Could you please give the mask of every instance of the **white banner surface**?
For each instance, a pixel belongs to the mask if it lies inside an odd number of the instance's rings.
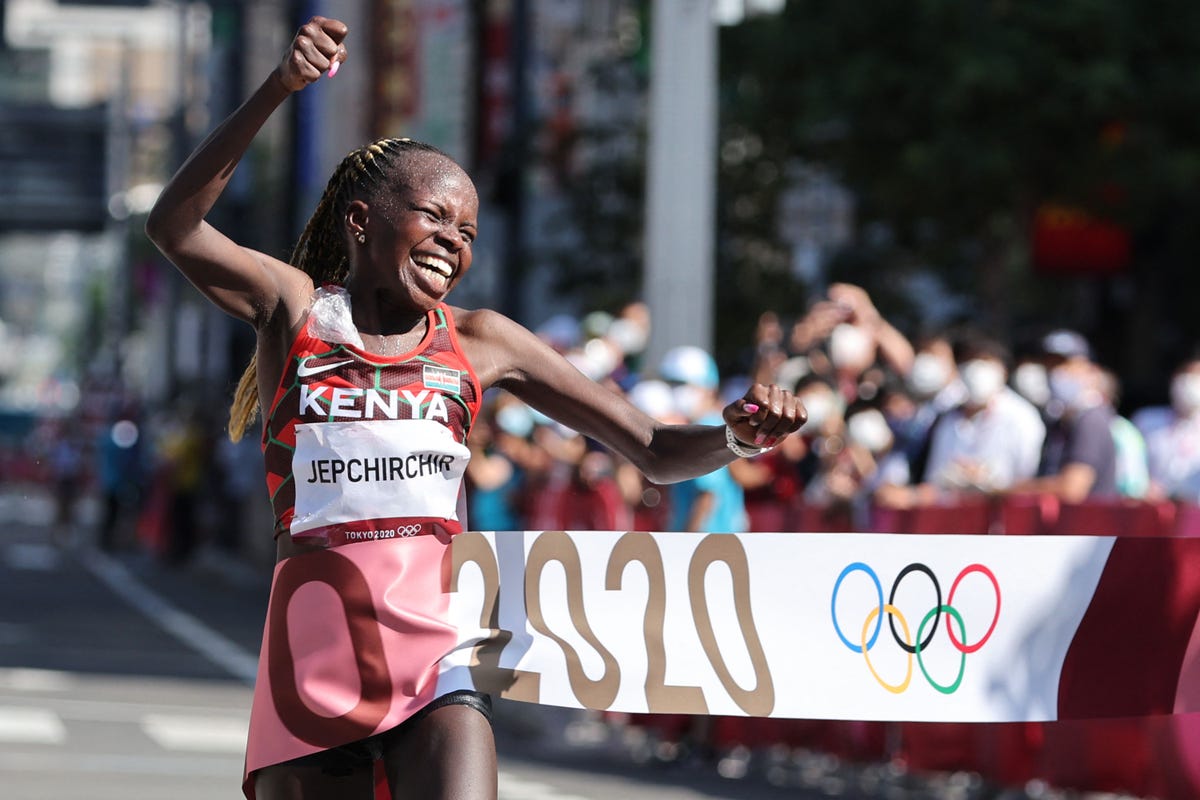
[[[1108,582],[1103,596],[1159,590],[1137,579],[1137,568],[1109,566],[1117,538],[875,534],[698,534],[546,531],[459,534],[454,540],[450,570],[450,623],[459,630],[459,648],[442,660],[440,685],[462,685],[465,673],[477,689],[528,702],[631,712],[700,713],[800,718],[998,722],[1130,713],[1106,698],[1106,684],[1141,680],[1124,662],[1109,675],[1109,649],[1099,640],[1109,608],[1095,598],[1102,578]],[[1181,598],[1167,591],[1146,601],[1188,616],[1163,650],[1181,657],[1143,672],[1146,681],[1162,682],[1163,674],[1179,676],[1194,626],[1198,591]],[[1131,686],[1133,713],[1170,713],[1182,694],[1174,682],[1166,688]],[[1160,556],[1175,562],[1198,553],[1189,540],[1135,541],[1149,570]]]

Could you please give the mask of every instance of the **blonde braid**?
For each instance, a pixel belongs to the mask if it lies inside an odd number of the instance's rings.
[[[386,186],[386,181],[397,165],[397,156],[406,153],[422,153],[450,157],[433,146],[407,139],[384,138],[349,153],[336,168],[293,251],[290,263],[308,274],[318,286],[327,283],[343,285],[349,273],[349,259],[341,223],[349,203],[357,194],[372,195],[375,189]],[[251,357],[236,387],[231,405],[228,427],[229,437],[234,442],[239,441],[260,410],[257,380],[257,350]]]

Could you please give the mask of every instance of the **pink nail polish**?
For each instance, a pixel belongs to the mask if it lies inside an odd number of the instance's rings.
[[[330,78],[334,77],[337,73],[340,67],[341,61],[336,59],[334,59],[329,69],[328,74]]]
[[[756,437],[754,442],[755,446],[759,447],[763,446],[763,443],[766,438],[764,434],[760,434]]]
[[[759,409],[759,405],[752,403],[746,403],[744,406],[745,411],[751,414],[756,413]]]

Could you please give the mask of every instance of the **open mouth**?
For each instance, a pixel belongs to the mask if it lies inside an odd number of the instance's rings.
[[[413,255],[413,261],[420,267],[437,275],[445,281],[447,281],[452,277],[454,270],[452,265],[446,260],[436,256],[425,254]]]

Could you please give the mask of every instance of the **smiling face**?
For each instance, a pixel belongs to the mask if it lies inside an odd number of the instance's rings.
[[[399,161],[387,186],[373,193],[373,197],[351,203],[347,213],[347,225],[351,237],[352,269],[349,283],[352,293],[358,290],[382,291],[398,302],[416,310],[426,310],[440,303],[469,270],[472,259],[472,242],[477,230],[478,198],[473,182],[456,163],[438,154],[417,153]],[[367,238],[365,244],[356,244],[360,232]]]

